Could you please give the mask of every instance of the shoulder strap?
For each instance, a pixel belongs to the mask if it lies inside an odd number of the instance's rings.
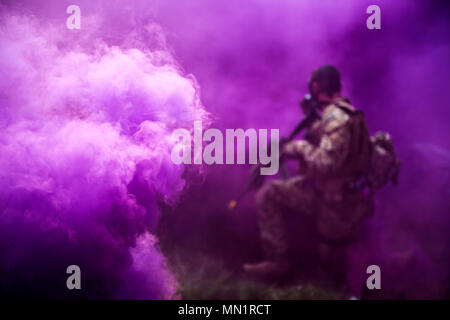
[[[347,103],[351,103],[349,102],[351,101],[346,98],[341,98],[343,99],[338,99],[333,102],[337,107],[346,113],[351,116],[356,114],[360,114],[364,116],[364,114],[362,110],[353,110],[342,104],[341,105],[341,101],[343,101]]]

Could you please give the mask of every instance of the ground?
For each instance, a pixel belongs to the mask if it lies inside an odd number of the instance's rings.
[[[329,285],[320,284],[293,276],[293,280],[283,284],[267,283],[250,279],[244,275],[239,268],[230,268],[227,263],[205,253],[191,252],[185,250],[185,248],[172,246],[169,250],[166,246],[164,252],[167,258],[169,268],[173,271],[178,282],[178,288],[177,293],[179,298],[188,300],[193,299],[252,299],[261,300],[292,299],[296,300],[301,299],[349,299],[349,295],[340,289],[330,287]]]

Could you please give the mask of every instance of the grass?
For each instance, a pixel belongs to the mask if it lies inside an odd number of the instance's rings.
[[[251,280],[246,277],[239,271],[233,271],[226,267],[219,261],[205,254],[188,252],[182,250],[178,251],[173,251],[167,256],[170,267],[175,274],[179,283],[178,292],[178,296],[185,300],[198,299],[208,300],[213,299],[233,299],[244,300],[248,299],[265,300],[274,300],[278,299],[289,300],[316,299],[349,299],[344,293],[331,289],[325,288],[313,283],[294,281],[288,285],[279,286]]]

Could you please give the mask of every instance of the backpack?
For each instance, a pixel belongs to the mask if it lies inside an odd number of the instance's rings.
[[[368,183],[372,190],[378,190],[389,182],[393,183],[394,185],[398,185],[398,177],[401,165],[396,153],[393,141],[390,135],[386,132],[377,132],[370,138],[372,151],[371,154],[371,161],[369,173],[367,177]]]
[[[352,139],[350,149],[350,154],[349,161],[353,162],[350,165],[353,170],[357,172],[359,176],[364,177],[367,185],[372,195],[377,190],[391,182],[396,186],[398,182],[398,176],[401,165],[396,152],[392,138],[387,132],[377,132],[371,137],[370,137],[365,118],[362,110],[352,110],[338,103],[336,105],[350,116],[350,127]]]

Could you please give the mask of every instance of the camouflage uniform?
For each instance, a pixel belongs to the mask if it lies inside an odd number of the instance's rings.
[[[357,184],[361,181],[361,173],[367,165],[369,141],[362,141],[369,134],[357,130],[351,120],[351,115],[354,109],[347,100],[340,98],[324,108],[321,118],[312,125],[308,134],[308,140],[299,140],[291,142],[284,147],[284,155],[299,160],[300,164],[299,168],[300,174],[287,180],[275,180],[263,187],[258,193],[256,198],[258,206],[260,226],[263,248],[268,260],[276,260],[283,259],[287,253],[289,244],[283,212],[290,211],[314,218],[317,233],[322,240],[326,242],[336,243],[349,241],[357,235],[361,219],[368,214],[372,207],[370,201],[363,191],[363,187]]]

